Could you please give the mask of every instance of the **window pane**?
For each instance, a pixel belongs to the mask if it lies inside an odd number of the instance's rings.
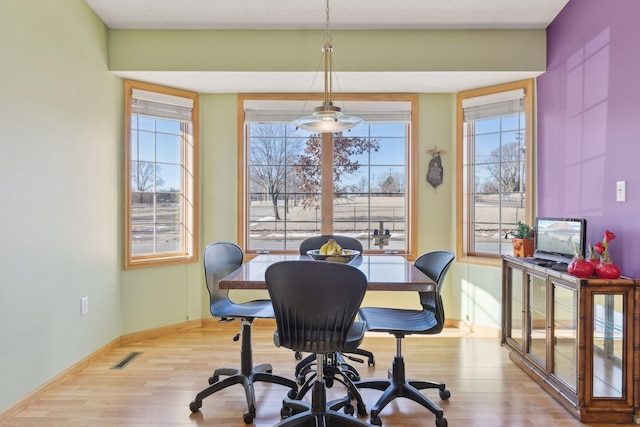
[[[196,259],[195,254],[197,236],[194,232],[197,215],[195,193],[197,174],[197,140],[190,130],[195,128],[193,121],[185,122],[184,118],[188,116],[183,107],[180,111],[162,103],[161,109],[151,100],[142,106],[134,96],[135,91],[153,93],[146,84],[143,89],[135,82],[125,81],[127,106],[134,111],[145,112],[146,116],[135,114],[129,116],[130,128],[125,131],[125,146],[130,150],[129,157],[132,161],[126,167],[131,171],[126,180],[126,190],[130,201],[125,216],[127,234],[125,238],[125,268],[160,265],[165,261],[175,262],[189,262]],[[157,87],[157,93],[183,97],[193,106],[197,104],[197,95],[189,92]]]
[[[167,163],[180,163],[181,156],[182,138],[180,134],[157,134],[156,161]]]
[[[475,134],[494,133],[500,131],[500,120],[501,119],[497,118],[492,119],[478,120],[474,122],[475,130]]]
[[[296,251],[301,241],[322,231],[322,224],[331,224],[332,233],[354,236],[362,242],[365,249],[395,249],[407,253],[407,180],[410,175],[408,165],[411,126],[407,123],[374,123],[359,125],[347,131],[324,135],[297,129],[288,123],[251,122],[251,117],[277,117],[277,115],[252,110],[245,115],[246,125],[245,145],[248,159],[246,182],[249,195],[246,201],[248,209],[246,246],[248,250],[277,250]],[[334,164],[329,166],[320,164],[327,156],[323,151],[324,142],[329,135],[332,139]],[[322,197],[331,197],[332,210],[329,218],[322,219]],[[374,245],[373,232],[381,230],[389,233],[381,246]],[[322,188],[322,171],[331,171],[331,189]],[[401,102],[405,111],[410,102]],[[244,100],[245,106],[252,101]],[[289,111],[282,106],[280,111]]]
[[[182,220],[181,216],[182,208],[180,194],[174,193],[131,192],[131,249],[132,255],[147,255],[162,252],[179,252],[183,246],[183,231],[181,227]]]
[[[155,127],[155,119],[146,116],[134,115],[134,119],[132,121],[132,128],[141,130],[145,130],[154,131]]]
[[[408,146],[407,124],[377,124],[359,126],[358,129],[369,128],[369,132],[361,132],[357,135],[369,134],[369,137],[361,137],[354,143],[361,143],[365,150],[349,157],[350,166],[341,166],[345,170],[350,168],[354,172],[341,174],[339,184],[345,191],[334,202],[334,229],[340,233],[354,236],[360,239],[365,249],[374,250],[394,250],[407,251],[406,230],[406,200],[405,196],[407,176],[406,157]]]
[[[155,164],[147,162],[132,162],[131,169],[131,191],[144,192],[150,192],[154,190],[155,176]]]
[[[137,136],[138,144],[133,151],[137,151],[137,158],[142,161],[155,161],[155,143],[154,139],[155,135],[153,132],[139,131]]]
[[[317,138],[301,138],[295,128],[284,124],[256,124],[249,127],[250,134],[249,143],[250,162],[248,170],[249,187],[251,192],[249,249],[258,250],[286,250],[291,248],[290,238],[296,240],[295,248],[297,248],[302,234],[317,230],[320,223],[318,205],[320,200],[321,170],[318,164],[321,151],[321,140]]]
[[[337,180],[334,184],[335,192],[347,198],[349,194],[368,192],[369,190],[369,178],[370,168],[365,166],[358,167],[355,171],[351,171],[350,168],[343,166],[335,166],[334,170]]]
[[[501,126],[503,131],[512,130],[518,130],[525,126],[525,122],[524,124],[525,119],[524,115],[515,115],[511,116],[506,116],[501,119]]]
[[[489,133],[487,134],[475,134],[475,141],[474,149],[475,155],[475,162],[478,163],[494,162],[500,158],[500,133]]]
[[[156,119],[156,131],[162,133],[181,134],[181,126],[182,122],[177,120],[168,120]]]
[[[405,138],[407,131],[407,123],[373,123],[369,125],[370,134],[374,137],[387,136]]]
[[[500,175],[501,173],[500,164],[492,164],[482,164],[474,166],[474,189],[477,194],[483,194],[500,192]]]
[[[527,206],[525,194],[527,173],[525,169],[527,153],[525,137],[526,133],[524,102],[516,102],[514,107],[522,112],[514,115],[509,109],[504,109],[505,116],[474,120],[470,114],[466,116],[464,128],[460,130],[462,137],[460,150],[464,153],[463,174],[472,179],[462,181],[465,187],[462,194],[468,194],[463,207],[466,217],[464,221],[472,225],[472,234],[463,246],[470,254],[490,255],[513,254],[511,240],[504,237],[519,221],[526,222],[530,215],[531,206]],[[494,108],[494,113],[499,114],[500,108]],[[488,91],[483,94],[498,93],[498,91]],[[463,109],[459,103],[459,114]],[[476,91],[473,96],[478,96]]]
[[[403,165],[406,163],[405,140],[404,138],[377,138],[380,144],[380,149],[370,152],[371,158],[371,164],[378,165]]]
[[[180,192],[181,184],[181,173],[182,169],[181,165],[165,164],[156,164],[156,191]]]

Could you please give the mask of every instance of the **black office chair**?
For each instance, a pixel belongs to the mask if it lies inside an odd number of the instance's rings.
[[[435,251],[423,255],[416,260],[414,265],[433,280],[437,284],[436,292],[419,292],[422,310],[364,307],[359,310],[359,318],[366,322],[368,331],[385,332],[392,334],[396,337],[396,353],[388,379],[357,382],[356,387],[361,388],[369,388],[383,391],[382,395],[370,411],[372,424],[380,426],[382,423],[379,414],[382,409],[395,398],[402,397],[413,400],[428,409],[436,415],[436,427],[447,427],[447,421],[441,408],[436,405],[427,397],[418,390],[427,389],[439,389],[439,395],[442,400],[446,400],[451,396],[444,383],[431,381],[407,380],[405,376],[405,367],[401,348],[403,336],[413,334],[438,334],[443,330],[445,318],[441,295],[441,291],[445,276],[455,257],[454,253],[447,251]]]
[[[349,355],[354,354],[367,357],[369,366],[373,366],[375,362],[373,353],[353,345],[347,345],[343,352],[327,355],[323,369],[325,384],[327,388],[331,388],[335,380],[344,385],[352,398],[356,400],[357,414],[367,416],[366,406],[357,388],[353,383],[361,379],[359,372],[344,359],[364,363],[362,359]],[[310,250],[318,249],[332,238],[344,249],[358,250],[361,254],[363,250],[362,243],[353,237],[337,235],[321,235],[307,238],[301,244],[299,250],[302,256]],[[309,376],[314,372],[316,359],[315,354],[310,354],[297,364],[294,373],[298,383],[301,387],[298,393],[297,399],[301,399],[313,384],[313,376]],[[296,359],[301,359],[301,353],[296,351]]]
[[[254,389],[254,383],[259,381],[279,384],[291,388],[288,396],[295,396],[297,392],[297,383],[290,379],[274,375],[270,364],[263,364],[253,367],[251,343],[251,326],[254,318],[273,318],[274,314],[272,305],[270,300],[256,300],[243,303],[235,303],[229,299],[228,290],[219,288],[218,281],[241,266],[243,259],[242,249],[233,243],[225,242],[217,242],[208,245],[204,251],[203,257],[206,285],[210,295],[210,306],[211,314],[225,322],[240,318],[242,323],[241,332],[233,338],[236,342],[242,334],[241,355],[241,369],[223,368],[216,369],[208,381],[210,386],[197,394],[196,398],[190,403],[190,410],[195,413],[202,407],[202,400],[210,395],[235,384],[241,384],[244,388],[247,402],[248,410],[243,417],[245,423],[250,424],[256,416],[256,405]],[[222,381],[220,376],[226,376]]]
[[[313,236],[306,239],[301,243],[299,250],[301,255],[305,255],[310,250],[318,249],[330,239],[334,239],[343,249],[349,249],[359,251],[362,255],[363,247],[361,242],[353,237],[337,235],[321,235],[319,236]],[[373,353],[363,349],[356,349],[348,353],[360,355],[367,358],[369,366],[375,366],[375,359]],[[361,360],[350,358],[350,360],[359,361],[360,363]],[[299,369],[296,369],[296,374],[299,374]],[[303,363],[298,366],[304,365]]]
[[[359,344],[364,338],[364,324],[354,320],[367,288],[367,278],[361,271],[348,265],[321,261],[282,261],[267,268],[265,275],[266,283],[274,309],[277,329],[274,335],[274,344],[302,352],[313,352],[318,360],[324,360],[328,354],[334,354],[344,350],[346,346]],[[348,396],[327,403],[326,387],[323,370],[324,363],[317,363],[317,373],[313,384],[311,403],[287,398],[283,400],[282,416],[286,418],[274,427],[305,426],[323,427],[330,426],[365,426],[369,425],[352,416],[337,411],[343,407],[347,413],[354,411],[347,411],[351,401]]]

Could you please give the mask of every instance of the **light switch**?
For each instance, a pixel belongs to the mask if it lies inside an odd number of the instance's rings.
[[[626,181],[618,181],[616,184],[616,201],[621,202],[625,202],[626,200]]]

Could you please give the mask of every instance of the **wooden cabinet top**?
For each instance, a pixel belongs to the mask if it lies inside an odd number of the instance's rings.
[[[573,276],[567,272],[558,271],[548,267],[541,266],[533,262],[531,258],[521,258],[508,255],[503,255],[503,261],[519,266],[528,270],[537,272],[553,278],[561,279],[566,281],[575,283],[579,286],[602,285],[617,285],[640,286],[640,280],[633,279],[622,276],[620,278],[612,280],[607,279],[603,279],[593,276],[587,279],[583,279]]]

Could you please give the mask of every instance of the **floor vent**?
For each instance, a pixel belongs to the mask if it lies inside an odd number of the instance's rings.
[[[111,368],[112,369],[123,369],[137,357],[141,354],[143,353],[141,352],[132,352],[124,358],[118,363]]]

